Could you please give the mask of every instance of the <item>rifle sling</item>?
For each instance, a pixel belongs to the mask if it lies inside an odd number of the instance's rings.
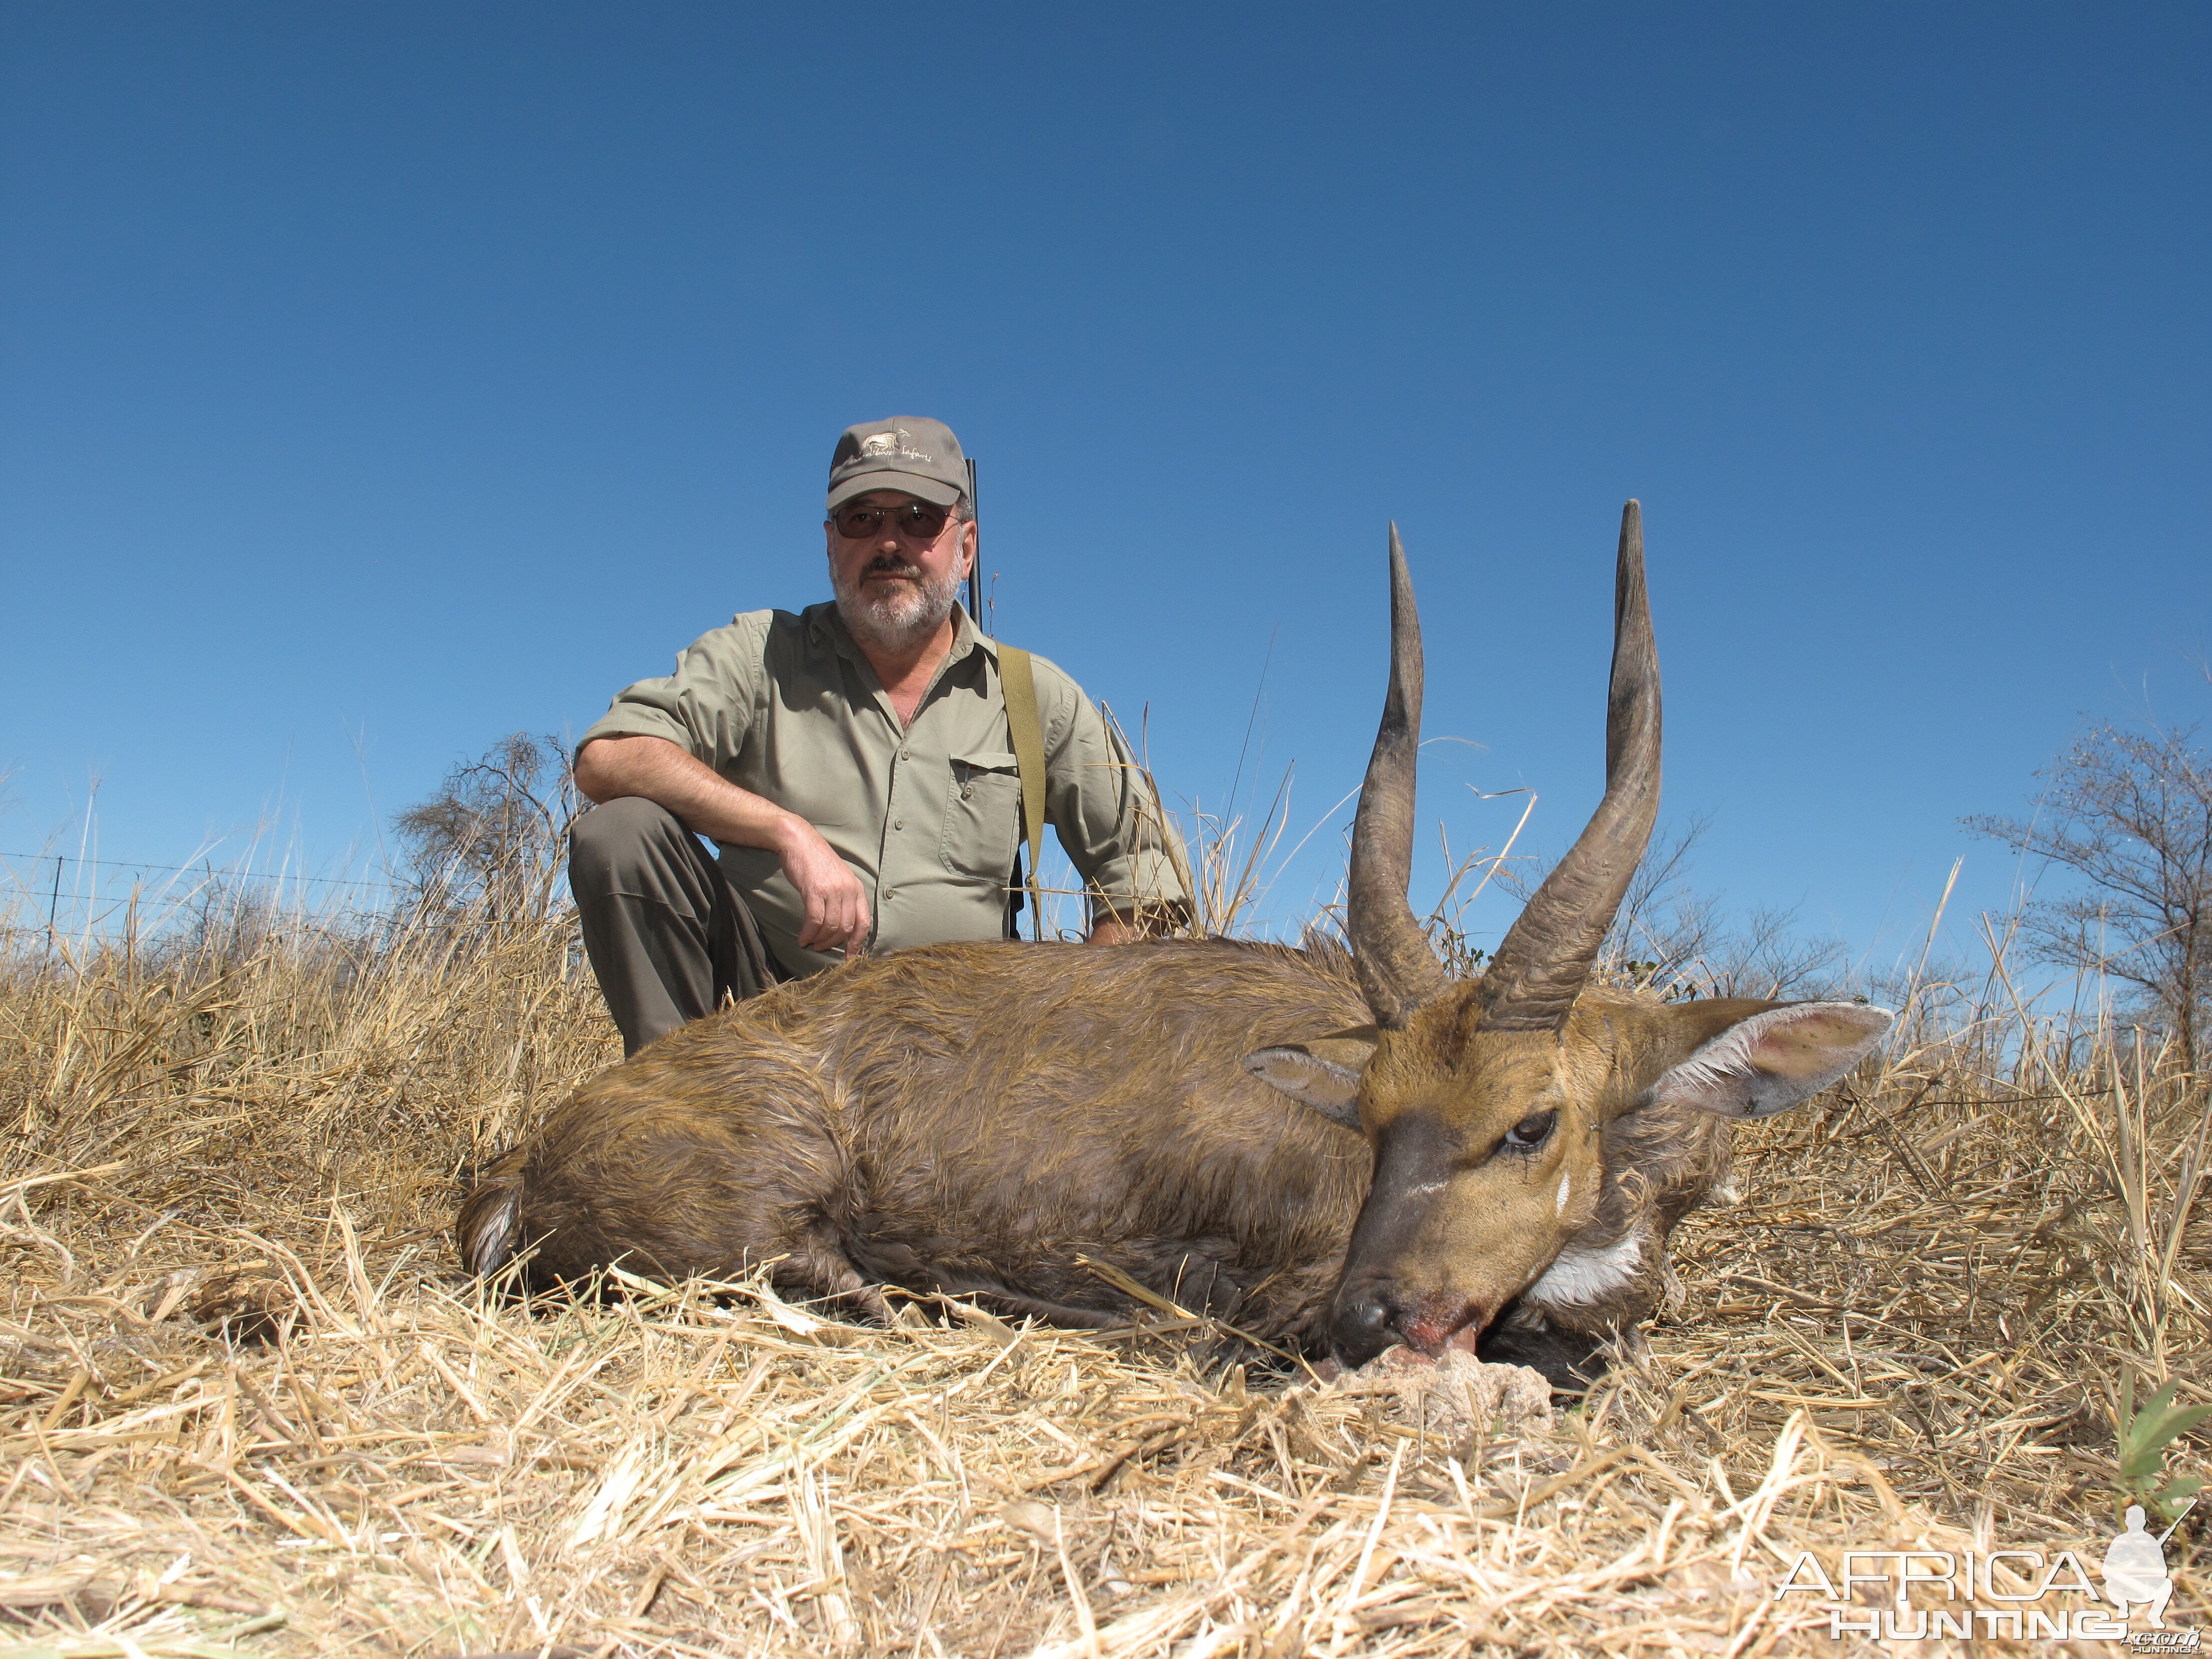
[[[1024,881],[1032,915],[1034,936],[1041,940],[1042,921],[1038,873],[1044,815],[1045,755],[1030,654],[1019,648],[1000,645],[997,653],[1012,750],[1016,757],[1029,854]]]

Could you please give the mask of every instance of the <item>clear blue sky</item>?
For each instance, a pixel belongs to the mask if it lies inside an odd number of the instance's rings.
[[[1599,789],[1611,550],[1622,498],[1642,497],[1667,696],[1667,816],[1712,815],[1699,878],[1737,904],[1780,904],[1878,954],[1907,949],[1963,851],[1960,918],[2006,898],[2010,857],[1958,831],[1960,814],[2018,809],[2081,718],[2203,713],[2207,629],[2212,10],[2189,7],[1202,8],[39,5],[0,5],[1,851],[75,844],[94,777],[104,857],[171,862],[223,836],[337,872],[451,764],[514,728],[574,729],[731,611],[823,598],[820,489],[837,430],[894,411],[941,415],[983,462],[985,567],[999,573],[999,632],[1058,659],[1133,726],[1148,706],[1152,758],[1171,794],[1214,805],[1230,787],[1256,692],[1265,785],[1295,759],[1297,831],[1355,785],[1380,704],[1385,519],[1402,526],[1429,633],[1428,731],[1479,743],[1431,748],[1423,809],[1462,845],[1500,840],[1520,807],[1468,790],[1537,789],[1534,844],[1563,845]],[[1306,908],[1339,850],[1325,831],[1274,890],[1279,920]]]

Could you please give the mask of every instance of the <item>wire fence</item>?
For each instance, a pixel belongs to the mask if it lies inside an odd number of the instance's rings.
[[[292,913],[323,914],[380,908],[418,890],[404,881],[378,878],[315,876],[292,870],[259,870],[205,860],[185,865],[0,850],[0,927],[18,941],[26,933],[42,933],[49,940],[111,934],[128,927],[158,929],[186,920],[203,921],[214,911],[242,907]]]
[[[433,954],[448,970],[508,941],[566,922],[565,972],[581,971],[582,954],[562,869],[520,863],[472,876],[456,866],[427,872],[410,866],[374,875],[324,876],[204,860],[177,864],[0,850],[0,966],[37,972],[60,966],[81,973],[85,964],[111,951],[134,957],[163,971],[181,963],[238,963],[267,950],[344,962],[349,974],[380,955],[436,942]]]

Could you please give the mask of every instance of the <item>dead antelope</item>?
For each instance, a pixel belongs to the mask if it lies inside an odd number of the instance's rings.
[[[1384,712],[1355,817],[1346,910],[1352,954],[1219,940],[1101,949],[1056,945],[947,945],[864,959],[680,1029],[584,1085],[469,1195],[458,1229],[467,1265],[490,1274],[526,1249],[532,1279],[570,1279],[617,1261],[659,1276],[732,1276],[763,1261],[786,1291],[884,1310],[878,1286],[984,1297],[1009,1310],[1081,1326],[1122,1323],[1135,1308],[1114,1273],[1261,1336],[1360,1364],[1396,1342],[1433,1355],[1451,1346],[1538,1364],[1565,1382],[1663,1294],[1668,1232],[1725,1174],[1729,1119],[1774,1114],[1826,1088],[1872,1048],[1893,1016],[1859,1004],[1711,1000],[1674,1004],[1588,985],[1595,957],[1652,828],[1659,793],[1660,690],[1645,592],[1638,505],[1628,503],[1620,537],[1605,799],[1475,980],[1447,979],[1407,902],[1423,659],[1413,595],[1395,528],[1390,534],[1391,672]]]

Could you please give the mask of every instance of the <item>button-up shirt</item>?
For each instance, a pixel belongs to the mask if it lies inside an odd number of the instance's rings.
[[[770,610],[741,614],[683,651],[672,675],[631,684],[578,744],[614,735],[654,735],[684,749],[729,781],[793,812],[811,824],[863,883],[873,921],[870,950],[1003,936],[1012,872],[1021,833],[1021,793],[994,642],[956,605],[954,642],[908,723],[902,723],[878,677],[830,602],[798,614]],[[1187,902],[1181,847],[1119,735],[1066,673],[1042,657],[1032,657],[1046,762],[1045,815],[1087,890],[1092,920],[1132,906]],[[720,868],[751,910],[770,949],[790,972],[811,974],[842,959],[797,945],[805,906],[771,850],[721,843]]]

